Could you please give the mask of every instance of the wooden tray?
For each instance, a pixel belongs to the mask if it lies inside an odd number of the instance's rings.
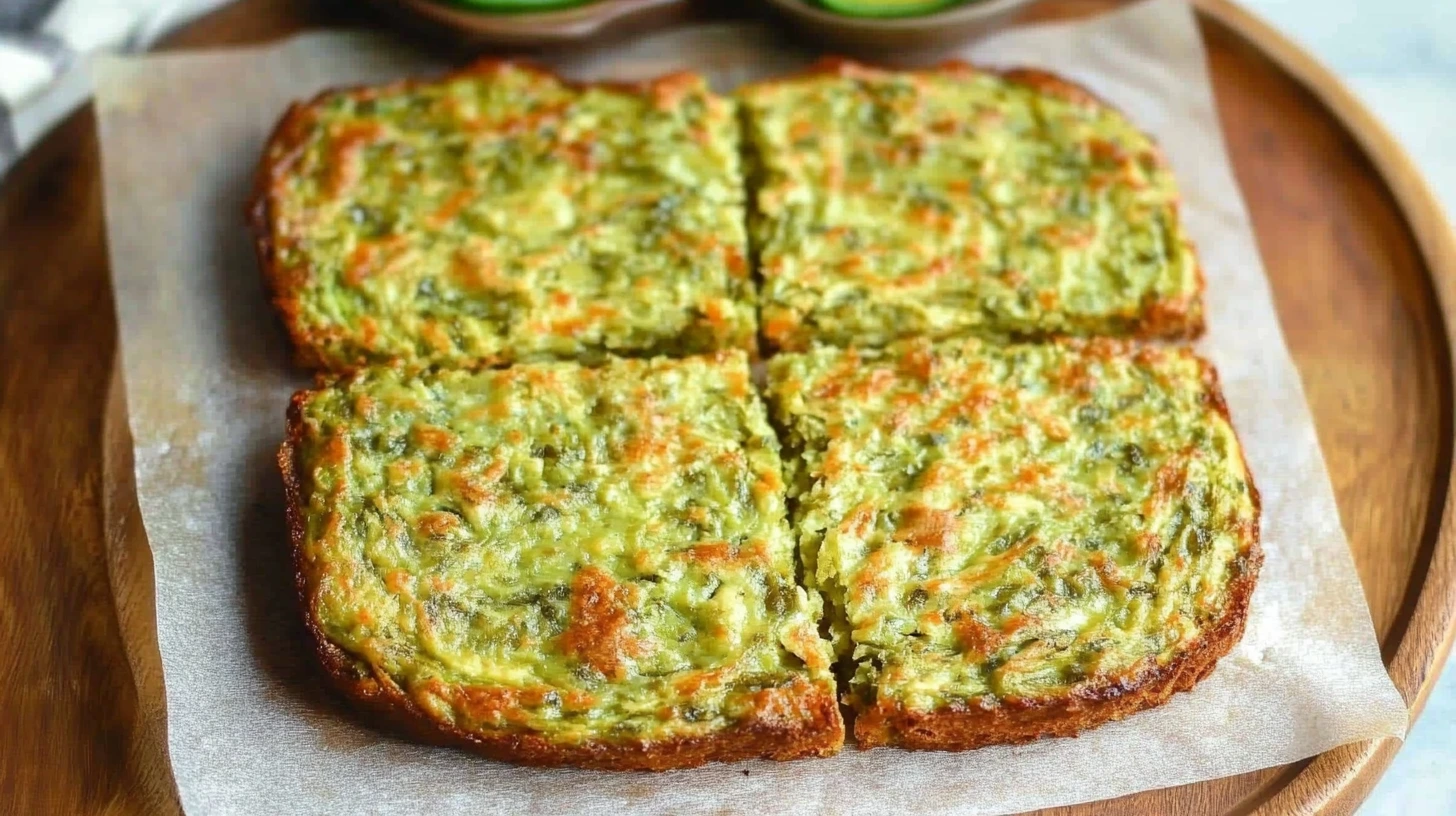
[[[1431,194],[1389,135],[1323,67],[1229,0],[1197,0],[1226,136],[1252,213],[1286,335],[1304,380],[1349,537],[1391,674],[1417,715],[1451,644],[1456,608],[1456,519],[1448,510],[1453,444],[1451,319],[1456,315],[1456,240]],[[164,813],[178,810],[167,763],[148,551],[136,515],[124,405],[113,379],[116,331],[106,265],[94,120],[88,109],[73,117],[16,168],[0,188],[0,478],[0,672],[0,734],[6,735],[0,794],[19,813]],[[1067,814],[1350,813],[1394,756],[1398,741],[1352,745],[1291,766],[1056,811]],[[289,0],[247,0],[202,20],[167,45],[192,47],[257,42],[310,26],[359,23],[349,8],[327,10]],[[1032,17],[1081,16],[1115,7],[1117,0],[1046,0]]]

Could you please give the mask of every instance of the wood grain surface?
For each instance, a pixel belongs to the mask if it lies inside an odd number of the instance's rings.
[[[135,508],[124,406],[114,372],[116,329],[106,264],[94,120],[88,108],[72,117],[13,170],[0,190],[0,533],[0,812],[22,814],[175,813],[179,810],[166,761],[160,667],[152,611],[151,563]],[[1456,239],[1413,165],[1372,117],[1318,64],[1228,0],[1198,0],[1225,134],[1250,208],[1288,343],[1298,363],[1371,610],[1393,678],[1417,714],[1451,643],[1456,609],[1456,521],[1448,511],[1452,457],[1452,360],[1448,327],[1456,309]],[[1081,814],[1349,813],[1363,799],[1399,746],[1389,740],[1346,747],[1296,765],[1046,813]],[[350,4],[323,5],[287,0],[244,0],[195,24],[166,44],[170,48],[259,42],[312,26],[373,25]],[[1044,0],[1032,17],[1072,17],[1115,7],[1117,0]]]

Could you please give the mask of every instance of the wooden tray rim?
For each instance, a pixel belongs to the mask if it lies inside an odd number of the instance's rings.
[[[1455,351],[1450,330],[1456,313],[1456,236],[1438,198],[1405,149],[1361,100],[1330,68],[1253,12],[1231,0],[1191,0],[1196,9],[1245,39],[1318,99],[1355,140],[1391,192],[1414,237],[1438,300],[1448,352]],[[1437,536],[1431,547],[1428,569],[1417,600],[1404,624],[1399,646],[1387,665],[1393,681],[1405,698],[1414,726],[1456,640],[1456,479],[1448,482]],[[1314,813],[1323,814],[1353,812],[1373,788],[1400,748],[1402,740],[1388,738],[1345,745],[1315,757],[1292,779],[1253,812],[1260,814]],[[1456,451],[1441,454],[1446,473],[1456,464]],[[1446,376],[1456,378],[1456,366]],[[1420,630],[1435,636],[1421,638]]]
[[[1439,201],[1410,156],[1380,121],[1330,69],[1266,21],[1233,0],[1188,0],[1198,13],[1236,34],[1313,95],[1355,141],[1386,185],[1412,234],[1438,301],[1444,338],[1450,359],[1456,360],[1450,327],[1456,320],[1456,234]],[[1437,536],[1431,546],[1427,572],[1409,616],[1403,622],[1399,645],[1387,665],[1393,681],[1406,699],[1413,725],[1429,696],[1456,638],[1456,479],[1447,483]],[[1332,814],[1353,812],[1379,779],[1402,743],[1389,738],[1342,746],[1287,768],[1297,772],[1261,803],[1246,803],[1238,810],[1262,814]],[[121,388],[119,358],[114,362],[109,389],[113,400]],[[1456,451],[1444,451],[1437,471],[1451,472],[1456,464]],[[112,511],[117,502],[108,495],[103,510]],[[121,522],[108,516],[107,529],[113,529]],[[1444,375],[1456,381],[1455,366]]]

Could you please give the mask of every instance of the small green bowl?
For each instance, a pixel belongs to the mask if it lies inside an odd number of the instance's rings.
[[[914,16],[886,17],[853,16],[827,9],[814,0],[766,0],[770,5],[816,44],[827,43],[841,48],[871,52],[944,49],[972,40],[1008,26],[1036,0],[970,0],[940,10]]]

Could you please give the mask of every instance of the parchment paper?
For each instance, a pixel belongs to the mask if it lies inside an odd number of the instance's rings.
[[[1207,267],[1210,334],[1199,346],[1217,364],[1265,506],[1263,538],[1267,556],[1245,639],[1206,682],[1162,707],[1074,738],[957,754],[854,750],[830,760],[728,765],[657,775],[525,769],[395,740],[365,726],[321,688],[297,621],[287,561],[281,488],[274,463],[289,393],[307,380],[292,369],[281,330],[269,310],[241,215],[263,139],[288,102],[331,85],[393,78],[439,67],[389,40],[359,35],[309,35],[264,48],[107,60],[98,69],[98,102],[112,271],[117,296],[140,507],[155,560],[158,635],[165,679],[169,750],[182,802],[190,814],[461,813],[1001,813],[1115,796],[1239,773],[1299,759],[1353,740],[1403,734],[1408,714],[1382,663],[1296,370],[1284,345],[1245,209],[1226,158],[1194,19],[1179,0],[1155,0],[1090,22],[1016,30],[970,48],[964,55],[985,64],[1042,66],[1087,84],[1161,139],[1186,196],[1186,220]],[[661,34],[561,63],[566,72],[585,77],[653,75],[684,66],[703,70],[721,87],[795,67],[811,56],[792,51],[767,27],[722,25]]]

